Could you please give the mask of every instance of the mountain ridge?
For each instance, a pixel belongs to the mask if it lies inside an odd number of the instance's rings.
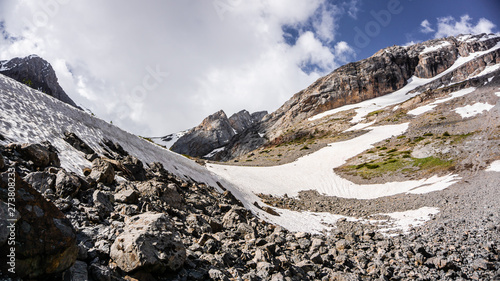
[[[66,103],[72,106],[80,109],[73,100],[69,97],[58,83],[58,79],[54,70],[50,64],[42,58],[36,55],[31,55],[23,58],[18,57],[13,59],[0,61],[0,73],[26,85],[34,89],[42,92]]]

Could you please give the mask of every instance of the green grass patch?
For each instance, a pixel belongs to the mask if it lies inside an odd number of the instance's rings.
[[[385,111],[383,110],[375,110],[377,111],[373,111],[367,114],[366,117],[369,117],[380,114],[381,113]]]

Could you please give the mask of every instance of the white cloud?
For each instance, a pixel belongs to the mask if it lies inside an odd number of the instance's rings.
[[[421,32],[426,33],[430,33],[435,31],[435,30],[431,28],[431,26],[430,22],[426,19],[425,20],[421,22]]]
[[[334,43],[337,28],[336,23],[342,12],[324,0],[304,0],[246,1],[239,0],[191,1],[99,1],[95,0],[83,1],[60,0],[40,1],[21,1],[8,0],[0,2],[0,21],[5,21],[5,28],[9,33],[23,38],[13,43],[0,38],[0,60],[35,53],[51,62],[56,71],[61,85],[75,101],[104,119],[135,133],[146,135],[160,135],[188,128],[197,124],[206,116],[222,108],[229,114],[244,109],[251,111],[276,109],[296,92],[306,87],[323,74],[332,70],[354,53],[345,42]],[[300,26],[309,21],[313,22],[314,32],[302,32],[295,45],[291,46],[284,43],[282,25]],[[317,64],[321,69],[307,74],[300,67],[308,63]],[[213,3],[222,3],[222,9],[216,10]],[[328,42],[335,47],[329,48]]]
[[[468,15],[465,15],[460,18],[460,21],[454,20],[456,19],[450,16],[437,19],[437,30],[435,34],[435,38],[438,38],[450,36],[455,36],[461,34],[466,34],[491,33],[496,26],[490,21],[482,17],[475,26],[472,22],[472,18]]]

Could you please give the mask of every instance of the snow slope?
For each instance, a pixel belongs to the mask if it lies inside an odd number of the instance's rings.
[[[362,185],[356,184],[335,174],[333,169],[342,165],[348,159],[372,147],[372,144],[390,137],[401,134],[406,131],[408,124],[402,124],[372,127],[370,132],[350,140],[334,143],[316,152],[300,158],[294,162],[280,166],[264,167],[230,166],[225,165],[207,164],[208,169],[219,175],[239,188],[242,192],[251,193],[259,193],[296,196],[300,190],[316,190],[323,194],[347,198],[370,199],[402,193],[423,193],[443,189],[454,183],[458,177],[452,175],[441,177],[434,176],[428,179],[415,181],[395,182],[380,184]]]
[[[48,140],[58,149],[62,167],[75,173],[82,174],[82,168],[91,166],[91,163],[84,158],[84,154],[75,149],[63,140],[64,132],[73,132],[77,135],[97,152],[102,154],[103,150],[99,143],[105,138],[117,142],[132,155],[136,156],[145,164],[156,162],[162,163],[167,170],[183,178],[190,178],[199,182],[204,182],[212,186],[217,186],[218,179],[212,175],[203,167],[184,157],[169,151],[122,130],[102,120],[92,116],[85,112],[76,109],[47,95],[32,89],[5,76],[0,74],[0,132],[6,139],[3,144],[11,142],[32,143]]]

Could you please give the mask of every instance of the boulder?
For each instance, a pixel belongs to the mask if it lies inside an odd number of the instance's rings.
[[[56,178],[55,187],[56,195],[60,197],[73,196],[78,192],[81,186],[81,183],[79,178],[74,174],[68,172],[62,169],[57,173]]]
[[[24,177],[24,180],[29,184],[36,190],[42,194],[43,194],[48,190],[50,190],[55,191],[56,175],[46,172],[34,172],[29,174]]]
[[[86,154],[90,154],[91,155],[95,153],[95,151],[91,148],[82,140],[74,133],[70,132],[66,132],[64,133],[64,137],[63,139],[76,149]]]
[[[130,180],[137,181],[142,181],[146,180],[146,172],[144,168],[143,163],[137,158],[129,155],[124,158],[124,159],[120,161],[121,167],[122,167],[126,177]]]
[[[136,186],[141,196],[158,197],[162,201],[175,208],[180,208],[182,205],[182,196],[178,193],[176,185],[172,183],[167,185],[163,182],[153,180],[138,183]]]
[[[42,143],[44,144],[22,144],[19,149],[20,153],[24,160],[32,161],[36,167],[44,168],[48,166],[60,166],[60,161],[57,155],[57,152],[55,148],[47,142]]]
[[[92,171],[89,176],[89,177],[97,182],[104,183],[102,184],[108,185],[114,182],[115,171],[110,163],[99,158],[95,159],[92,163]]]
[[[94,207],[97,209],[99,213],[99,217],[104,218],[105,218],[114,210],[113,203],[114,198],[110,193],[98,190],[95,190],[92,196]]]
[[[16,203],[15,207],[19,214],[19,218],[14,224],[15,228],[16,256],[16,267],[15,271],[17,277],[28,279],[35,279],[48,278],[53,275],[62,272],[72,266],[76,259],[78,252],[75,232],[70,222],[58,208],[53,204],[47,201],[34,189],[27,183],[16,175],[15,180],[16,193],[15,194]],[[3,272],[7,272],[7,264],[6,255],[0,255],[0,267]],[[8,188],[8,178],[7,173],[3,173],[0,188],[4,190]],[[0,246],[0,251],[7,254],[11,246],[4,242]],[[1,201],[6,202],[8,199],[4,196],[8,193],[1,191]],[[6,218],[2,216],[2,221],[4,221],[11,216]]]
[[[133,204],[137,203],[138,201],[139,196],[138,192],[131,188],[127,188],[129,189],[124,189],[114,194],[114,200],[117,202]]]
[[[186,250],[171,220],[166,214],[160,213],[144,213],[126,219],[124,230],[116,239],[111,247],[110,256],[123,271],[128,272],[141,269],[150,272],[161,273],[167,271],[177,271],[184,263],[186,259]]]

